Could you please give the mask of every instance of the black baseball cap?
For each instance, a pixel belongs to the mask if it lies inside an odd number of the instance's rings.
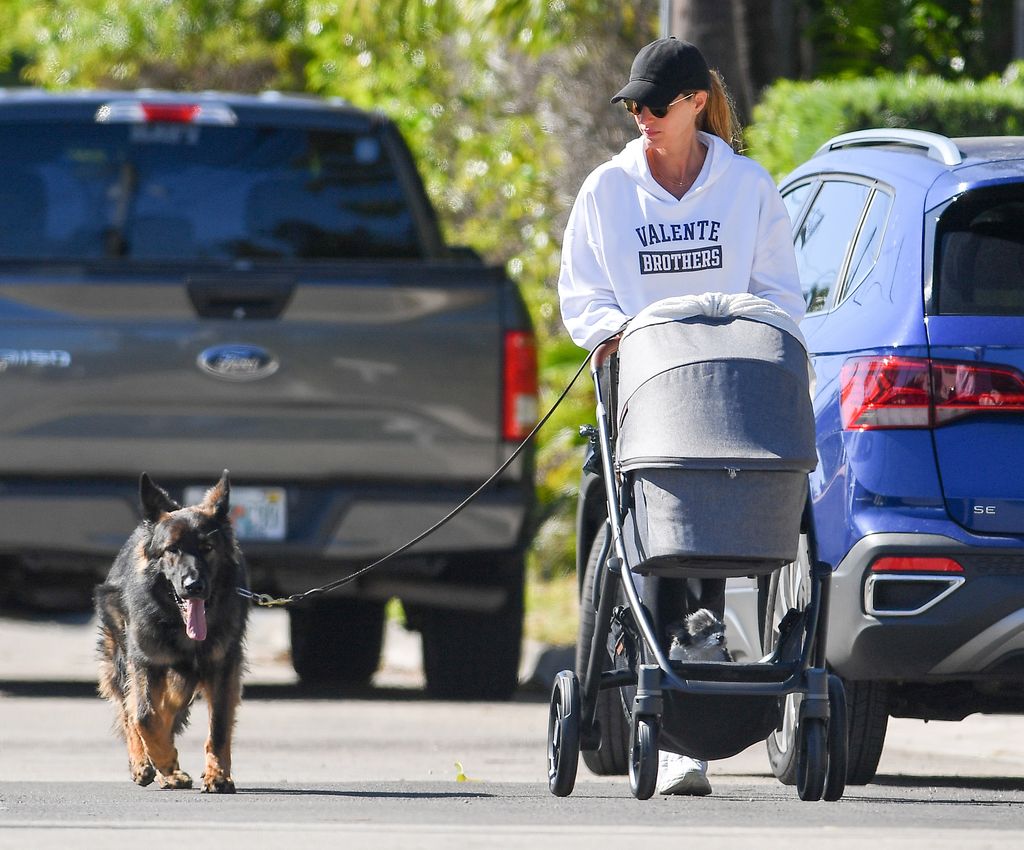
[[[655,108],[668,106],[682,91],[709,90],[711,86],[709,67],[696,45],[671,37],[657,40],[645,46],[638,52],[631,66],[629,82],[611,99],[612,103],[627,99]]]

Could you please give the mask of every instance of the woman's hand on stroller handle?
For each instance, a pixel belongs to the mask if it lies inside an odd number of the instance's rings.
[[[591,356],[591,368],[593,372],[598,372],[608,358],[618,350],[621,334],[616,334],[598,345],[594,350]]]

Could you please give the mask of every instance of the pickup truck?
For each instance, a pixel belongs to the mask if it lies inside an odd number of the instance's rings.
[[[447,247],[408,149],[390,119],[340,102],[297,96],[98,91],[59,94],[12,89],[0,93],[0,568],[6,596],[39,604],[63,604],[99,579],[137,521],[138,477],[145,470],[177,499],[189,501],[229,469],[236,526],[256,592],[290,596],[331,582],[394,550],[446,515],[497,468],[535,423],[537,396],[535,339],[519,291],[500,269],[486,266],[471,250]],[[303,682],[337,686],[365,685],[379,665],[387,600],[400,598],[409,627],[421,631],[427,692],[445,698],[507,698],[516,686],[522,630],[524,551],[529,542],[535,488],[529,451],[455,519],[402,556],[336,590],[289,607],[293,666]]]

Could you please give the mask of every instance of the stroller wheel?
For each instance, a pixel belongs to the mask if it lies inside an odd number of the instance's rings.
[[[568,796],[574,788],[580,751],[580,686],[575,672],[564,670],[557,675],[553,687],[549,710],[548,737],[548,769],[549,789],[555,796]]]
[[[828,766],[823,796],[825,801],[835,801],[841,798],[845,790],[848,765],[848,731],[846,699],[842,680],[835,673],[828,676],[829,716],[827,733],[828,753]]]
[[[629,778],[631,791],[636,799],[645,800],[652,796],[656,788],[659,767],[658,748],[658,720],[654,717],[635,717],[633,721],[630,748]]]
[[[827,730],[824,720],[816,717],[801,718],[798,729],[799,747],[797,757],[797,788],[800,799],[804,801],[817,801],[821,799],[825,788],[828,767]]]

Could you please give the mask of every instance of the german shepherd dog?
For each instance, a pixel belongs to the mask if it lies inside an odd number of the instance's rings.
[[[118,554],[105,583],[95,587],[94,600],[99,620],[100,694],[116,706],[119,728],[126,740],[131,778],[144,787],[157,779],[162,788],[191,788],[192,778],[180,768],[174,738],[186,725],[194,694],[201,692],[209,708],[209,726],[201,791],[230,794],[236,790],[231,775],[231,743],[236,710],[240,700],[244,636],[249,604],[235,589],[248,586],[246,568],[229,520],[229,481],[227,469],[199,504],[182,508],[144,472],[140,480],[140,497],[143,519]]]

